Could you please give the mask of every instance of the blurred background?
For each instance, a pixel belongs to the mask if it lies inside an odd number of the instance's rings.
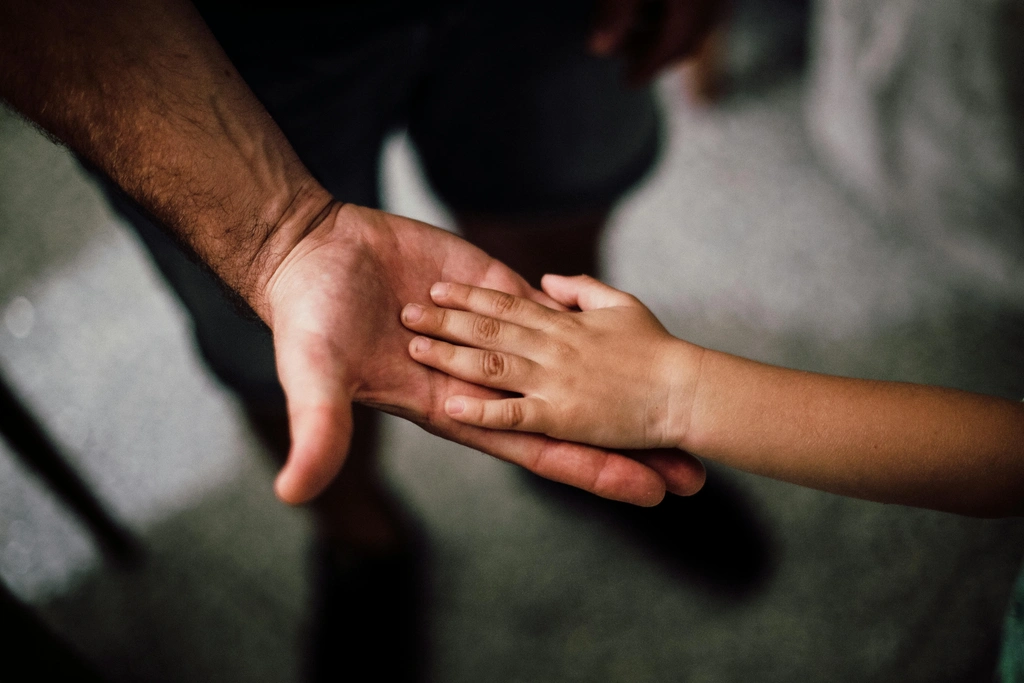
[[[652,177],[617,210],[604,246],[606,280],[645,300],[673,333],[699,344],[790,367],[847,375],[930,383],[1024,398],[1024,151],[1022,120],[1024,11],[1018,1],[744,0],[737,4],[702,75],[687,66],[660,78],[667,144]],[[511,467],[388,418],[383,443],[388,480],[422,528],[427,549],[429,678],[435,681],[991,681],[1007,596],[1024,554],[1024,521],[975,519],[841,498],[718,468],[709,471],[709,491],[697,500],[672,502],[675,517],[612,519],[581,498],[540,484]],[[0,368],[100,499],[142,541],[148,560],[139,568],[119,569],[104,561],[78,519],[0,442],[0,580],[111,681],[300,681],[313,598],[310,587],[311,521],[305,511],[286,508],[272,496],[272,464],[233,399],[199,362],[184,315],[136,241],[69,155],[7,110],[0,110]],[[447,227],[452,221],[426,190],[406,136],[398,131],[385,150],[383,182],[389,210]]]

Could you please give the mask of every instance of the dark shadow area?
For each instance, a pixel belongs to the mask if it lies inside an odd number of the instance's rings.
[[[43,623],[32,608],[24,604],[9,592],[0,581],[0,631],[3,635],[3,660],[0,679],[9,683],[19,683],[33,681],[74,681],[78,683],[101,683],[105,679],[64,640]]]
[[[603,499],[575,488],[530,475],[529,480],[540,490],[570,511],[619,535],[636,548],[637,555],[658,564],[667,572],[723,598],[746,599],[759,592],[771,577],[776,560],[769,530],[747,497],[731,480],[724,468],[709,466],[706,485],[696,495],[685,497],[668,494],[660,505],[648,508]]]
[[[424,542],[421,538],[395,552],[375,556],[351,557],[318,542],[313,549],[312,616],[304,667],[307,673],[303,680],[314,683],[347,680],[371,680],[425,683],[430,680],[429,609],[429,587],[428,562]]]
[[[303,664],[304,680],[314,683],[351,679],[353,671],[373,672],[374,679],[399,683],[424,683],[430,679],[430,562],[427,535],[419,522],[410,515],[399,501],[391,499],[391,513],[401,531],[402,542],[390,551],[368,552],[350,547],[345,550],[319,536],[313,543],[308,560],[311,585],[310,618]],[[277,410],[263,411],[248,403],[245,413],[251,428],[278,464],[286,457],[290,445],[289,428],[282,404]],[[375,433],[371,438],[376,441],[376,427],[369,427]]]

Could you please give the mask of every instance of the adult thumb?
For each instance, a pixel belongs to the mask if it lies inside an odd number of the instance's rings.
[[[279,378],[286,394],[291,440],[291,445],[286,462],[275,482],[276,495],[288,504],[301,504],[307,502],[323,491],[341,469],[348,451],[353,428],[352,392],[346,388],[343,372],[331,355],[326,344],[317,335],[300,335],[275,338]]]
[[[298,405],[293,408],[289,402],[289,419],[292,441],[286,462],[276,479],[274,487],[277,495],[284,502],[295,505],[310,501],[323,491],[339,472],[347,454],[352,432],[352,416],[351,403],[345,402],[340,405]]]

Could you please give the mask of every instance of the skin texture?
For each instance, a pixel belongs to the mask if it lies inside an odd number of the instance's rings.
[[[687,421],[697,376],[675,375],[672,360],[679,344],[635,298],[588,279],[595,287],[575,291],[551,283],[577,282],[581,279],[547,277],[548,291],[562,304],[583,309],[577,313],[561,313],[519,298],[462,285],[439,283],[431,289],[432,299],[446,308],[406,306],[402,320],[412,329],[477,348],[462,347],[419,337],[409,347],[415,359],[471,382],[525,395],[521,398],[486,400],[458,397],[448,399],[444,409],[456,419],[482,426],[557,434],[558,438],[604,444],[616,448],[675,448],[680,439],[669,429]],[[700,350],[694,347],[694,368],[699,364]]]
[[[341,464],[351,429],[348,406],[353,400],[406,417],[431,431],[523,466],[547,478],[575,485],[603,496],[644,504],[655,504],[665,494],[662,476],[640,462],[622,455],[527,434],[483,430],[452,419],[443,410],[444,399],[454,394],[494,397],[494,392],[428,369],[410,359],[405,349],[413,335],[402,327],[399,317],[402,302],[411,297],[426,301],[428,284],[439,276],[463,278],[505,291],[532,292],[525,282],[506,267],[455,236],[421,223],[345,204],[302,241],[282,263],[268,287],[279,373],[288,398],[294,445],[278,481],[278,494],[287,499],[300,487],[318,488],[329,482]],[[694,462],[685,485],[703,482],[702,468]],[[536,292],[533,297],[554,304]],[[675,468],[670,476],[681,477]]]
[[[489,428],[534,431],[577,441],[618,448],[673,447],[747,471],[844,495],[981,516],[1024,515],[1024,405],[1013,401],[940,387],[851,379],[785,369],[702,348],[672,337],[638,300],[586,276],[568,277],[547,275],[541,283],[546,294],[573,311],[557,311],[505,294],[460,284],[439,283],[430,290],[434,306],[406,305],[403,324],[422,335],[410,342],[409,354],[421,363],[466,380],[520,395],[488,400],[475,396],[451,396],[444,408],[453,419]]]
[[[287,395],[292,441],[289,457],[275,485],[279,497],[292,504],[307,501],[322,491],[343,464],[352,433],[351,401],[359,401],[416,421],[427,429],[549,477],[607,497],[643,505],[657,504],[667,490],[690,494],[703,484],[703,469],[695,459],[681,464],[658,453],[632,457],[533,434],[484,431],[452,419],[443,411],[444,400],[454,393],[496,398],[496,392],[460,382],[412,361],[405,350],[412,334],[402,328],[398,316],[405,301],[429,303],[428,288],[436,280],[458,280],[556,305],[508,268],[461,239],[422,223],[337,202],[310,176],[278,128],[242,80],[190,3],[175,0],[94,0],[42,2],[11,0],[0,5],[0,97],[111,178],[237,292],[273,330],[280,378]]]

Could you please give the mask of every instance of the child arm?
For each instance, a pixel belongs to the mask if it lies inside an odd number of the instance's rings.
[[[750,472],[845,495],[961,513],[990,516],[1024,514],[1024,406],[1008,400],[931,386],[843,378],[782,368],[699,347],[672,337],[638,300],[589,278],[546,277],[542,286],[555,299],[579,312],[558,312],[505,294],[453,284],[436,285],[430,294],[438,307],[407,308],[403,317],[407,327],[425,335],[410,342],[410,353],[419,361],[463,379],[521,395],[495,401],[453,396],[444,407],[452,418],[484,427],[542,432],[555,437],[617,448],[674,447]]]

